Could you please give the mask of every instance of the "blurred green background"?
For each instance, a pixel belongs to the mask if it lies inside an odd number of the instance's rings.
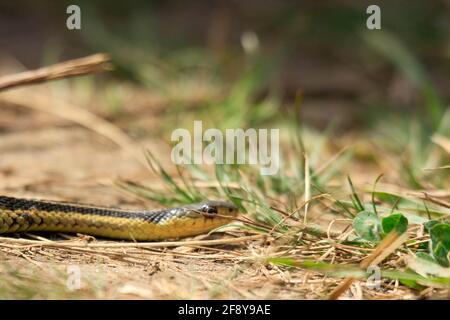
[[[321,128],[333,122],[343,129],[363,128],[392,114],[402,118],[406,114],[416,117],[431,129],[436,129],[450,96],[450,1],[362,1],[358,0],[338,1],[263,1],[94,1],[81,0],[77,1],[15,1],[0,3],[0,52],[14,57],[28,68],[33,68],[54,62],[98,52],[109,52],[113,57],[117,68],[110,76],[135,83],[150,91],[157,92],[169,99],[170,103],[184,108],[203,105],[209,108],[224,103],[242,104],[244,99],[252,99],[252,107],[262,111],[254,113],[246,121],[250,123],[269,120],[294,106],[301,106],[301,115],[308,123]],[[371,4],[378,4],[381,8],[382,30],[369,31],[366,27],[366,7]],[[71,4],[80,5],[82,29],[69,31],[66,27],[66,7]],[[275,109],[254,102],[266,101],[269,95],[271,101],[277,100]]]

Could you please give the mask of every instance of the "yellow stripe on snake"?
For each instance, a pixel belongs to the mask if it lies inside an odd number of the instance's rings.
[[[0,196],[0,233],[19,233],[37,231],[43,231],[77,233],[110,238],[143,241],[152,241],[186,237],[205,233],[230,222],[238,213],[238,208],[231,203],[220,201],[212,201],[173,208],[147,211],[127,210],[44,200],[31,200]]]

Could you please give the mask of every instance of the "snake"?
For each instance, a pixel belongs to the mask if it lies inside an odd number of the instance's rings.
[[[81,204],[68,202],[18,198],[5,196],[0,196],[0,234],[33,232],[38,231],[83,234],[114,239],[138,241],[154,241],[181,238],[203,234],[229,223],[239,212],[237,206],[230,202],[213,200],[178,207],[150,210],[130,210]]]

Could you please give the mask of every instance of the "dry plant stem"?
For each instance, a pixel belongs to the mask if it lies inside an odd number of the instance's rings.
[[[338,152],[334,155],[325,163],[316,170],[311,174],[311,178],[317,177],[318,176],[324,171],[349,148],[348,146],[345,146]]]
[[[330,238],[330,236],[337,238],[342,235],[342,232],[332,231],[330,230],[326,231],[322,230],[318,227],[316,227],[309,225],[311,226],[304,226],[299,229],[299,232],[303,232],[317,237],[326,238]],[[304,203],[292,212],[288,213],[278,208],[272,206],[271,209],[280,213],[284,216],[283,220],[279,224],[283,223],[288,219],[298,222],[293,216],[293,214],[302,209],[306,203]],[[312,197],[308,202],[308,203],[319,198],[327,196],[327,194],[323,194]],[[277,225],[276,225],[270,230],[271,234]]]
[[[295,210],[288,214],[288,213],[276,208],[272,207],[271,208],[276,211],[283,214],[284,218],[271,229],[271,232],[273,232],[275,228],[284,223],[287,219],[291,219],[296,222],[298,222],[298,220],[293,217],[295,213],[296,213],[306,206],[311,202],[324,196],[324,194],[320,194],[311,198],[308,195],[308,200],[304,201],[304,203],[300,206],[295,209]],[[304,221],[304,225],[306,226],[306,224]]]
[[[363,260],[360,264],[360,269],[367,269],[371,265],[376,265],[382,261],[404,242],[407,238],[407,234],[405,233],[401,235],[395,232],[392,232],[386,236],[369,256]],[[339,298],[351,285],[355,279],[354,277],[348,277],[336,288],[332,292],[327,299],[334,300]]]
[[[59,117],[76,123],[94,132],[107,138],[117,145],[123,150],[134,156],[142,165],[147,166],[147,163],[141,151],[141,147],[123,131],[115,125],[88,111],[62,99],[50,96],[38,90],[32,90],[25,88],[26,89],[11,90],[0,95],[0,100],[7,104],[16,105],[52,114]]]
[[[97,72],[105,71],[110,60],[108,55],[101,53],[86,57],[67,61],[38,69],[0,77],[0,91],[10,88],[26,85],[41,83],[46,81],[77,76]]]
[[[450,155],[450,139],[441,135],[435,134],[431,139],[434,143],[438,145],[443,149]]]
[[[420,197],[425,200],[427,200],[431,202],[446,208],[450,208],[450,203],[445,202],[441,200],[435,198],[426,193],[425,192],[423,197]]]
[[[31,90],[24,87],[23,91],[15,90],[1,94],[0,100],[8,104],[17,105],[49,113],[59,117],[79,124],[111,140],[125,151],[131,154],[143,165],[147,167],[147,163],[141,151],[141,147],[124,132],[118,127],[86,110],[61,99],[56,98],[44,93],[39,90]],[[48,81],[106,70],[106,67],[111,59],[105,54],[97,54],[88,57],[72,60],[57,64],[47,67],[0,78],[0,90]]]
[[[305,152],[304,157],[304,163],[305,169],[304,167],[305,175],[305,184],[304,201],[305,205],[304,206],[304,218],[303,222],[306,227],[307,221],[307,216],[309,204],[310,196],[310,184],[311,186],[310,177],[309,158]]]
[[[246,236],[228,239],[206,240],[178,241],[157,242],[141,243],[90,243],[47,242],[23,239],[16,239],[1,237],[0,240],[0,246],[1,242],[22,244],[34,246],[63,247],[71,247],[94,248],[124,248],[128,247],[137,248],[156,248],[161,247],[192,246],[208,246],[225,244],[240,243],[242,242],[256,240],[265,238],[265,235],[255,235],[251,236]]]

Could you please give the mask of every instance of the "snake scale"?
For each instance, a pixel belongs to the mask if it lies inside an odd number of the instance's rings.
[[[152,241],[186,237],[204,233],[230,222],[238,213],[238,208],[233,204],[222,201],[211,201],[179,207],[149,211],[127,210],[44,200],[30,200],[4,196],[0,196],[0,233],[18,233],[38,231],[79,233],[109,238],[142,241]]]

